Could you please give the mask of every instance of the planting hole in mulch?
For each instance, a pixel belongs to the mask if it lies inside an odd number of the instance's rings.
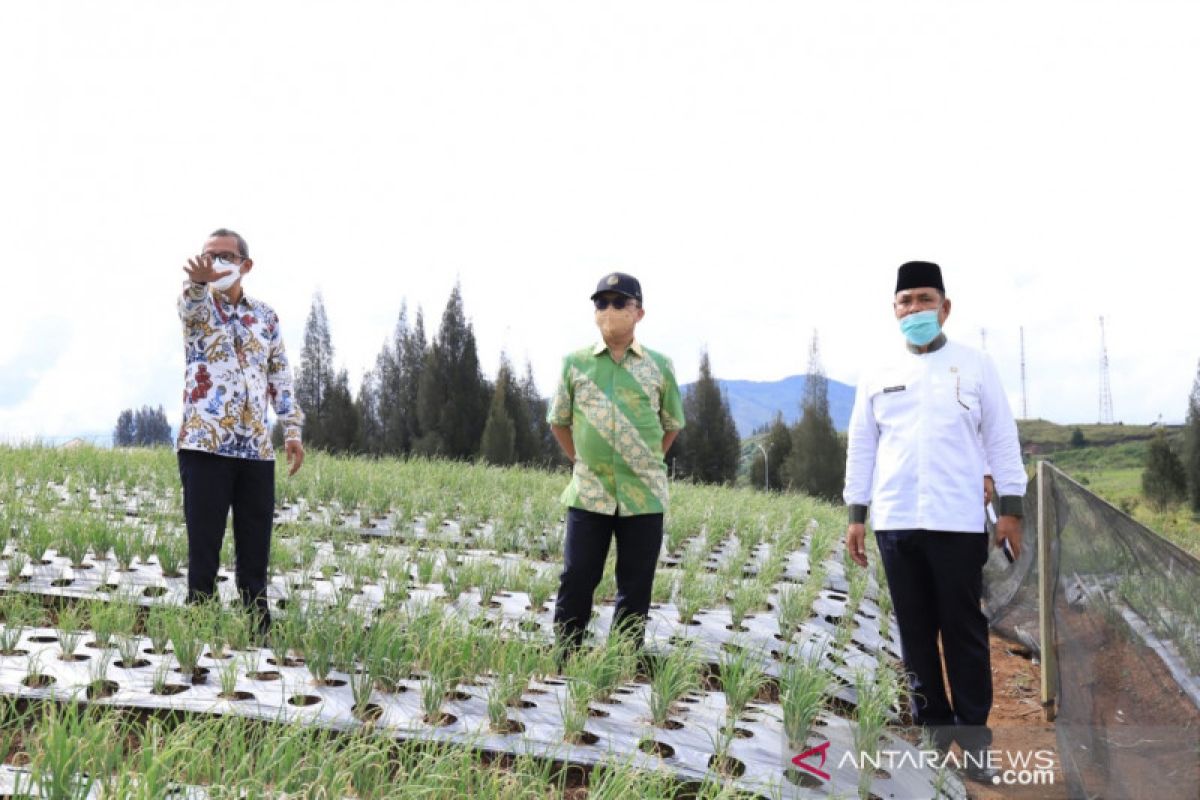
[[[493,732],[501,734],[511,734],[522,733],[526,730],[524,724],[519,721],[510,719],[506,719],[502,724],[498,725],[493,724],[489,726]]]
[[[541,681],[544,685],[561,686],[566,685],[564,680],[562,681],[555,679],[548,678]]]
[[[75,663],[89,660],[91,656],[81,653],[69,654],[61,653],[58,657],[59,660],[71,663]]]
[[[315,685],[332,688],[342,687],[347,685],[347,681],[343,679],[333,678],[328,678],[318,681],[314,681]]]
[[[378,720],[383,716],[384,709],[381,705],[370,703],[361,708],[355,708],[351,711],[355,717],[363,722],[372,723]]]
[[[58,637],[51,635],[38,635],[29,637],[29,641],[35,643],[39,643],[46,644],[59,642]]]
[[[624,695],[628,695],[633,694],[633,690],[628,688],[621,687],[613,690],[613,694]]]
[[[269,658],[265,659],[266,663],[273,666],[294,667],[300,667],[305,665],[305,661],[299,658],[285,657],[280,661],[275,658]]]
[[[159,586],[148,586],[143,591],[143,596],[150,598],[156,598],[161,597],[167,594],[169,590],[165,587]]]
[[[443,712],[439,714],[436,718],[432,718],[427,714],[422,717],[422,720],[425,724],[439,727],[451,725],[457,722],[457,717],[451,714]]]
[[[192,687],[182,684],[165,684],[158,688],[152,688],[150,693],[159,696],[172,696],[189,690]]]
[[[806,789],[827,789],[826,783],[815,775],[788,767],[784,772],[784,777],[790,783],[796,786]]]
[[[663,758],[671,758],[675,756],[675,751],[673,747],[665,743],[650,739],[645,739],[638,743],[638,748],[645,753]]]
[[[21,682],[23,686],[33,689],[39,689],[46,688],[55,684],[57,679],[49,675],[39,673],[35,674],[27,675]]]
[[[590,746],[595,745],[600,741],[599,737],[595,734],[585,730],[573,734],[568,736],[564,737],[564,741],[573,745],[586,745]]]
[[[247,677],[252,680],[261,681],[273,681],[280,680],[281,674],[276,671],[255,671],[247,674]]]
[[[537,707],[536,703],[520,698],[516,698],[507,702],[508,707],[520,709],[528,709]]]
[[[749,632],[750,628],[743,624],[741,624],[735,627],[735,626],[731,624],[725,626],[726,630],[734,631],[739,632]]]
[[[86,695],[89,700],[95,700],[110,697],[118,691],[120,687],[117,682],[109,680],[104,680],[91,683],[87,686]]]
[[[251,693],[246,691],[239,690],[231,693],[227,693],[223,692],[218,694],[218,697],[225,700],[234,701],[241,701],[254,700],[255,696]]]
[[[708,764],[709,768],[727,776],[736,777],[740,777],[744,775],[746,771],[746,765],[741,761],[731,756],[726,756],[722,758],[715,754],[709,758]]]
[[[679,730],[683,728],[684,724],[678,721],[672,719],[668,719],[660,726],[655,726],[668,730]]]
[[[588,716],[594,718],[602,718],[609,717],[610,713],[601,709],[598,709],[589,707],[588,712]]]
[[[213,660],[222,661],[227,660],[233,657],[233,653],[226,652],[216,655],[211,652],[205,652],[204,657]]]
[[[51,586],[56,588],[60,588],[72,585],[75,581],[73,579],[65,578],[60,578],[51,582]]]
[[[753,738],[754,734],[749,730],[741,728],[735,728],[734,733],[737,738],[744,739]]]
[[[472,695],[459,690],[452,690],[445,693],[445,699],[448,701],[466,701],[471,699]]]
[[[114,661],[114,666],[125,669],[130,669],[143,668],[151,665],[151,661],[144,659],[137,659],[130,664],[125,664],[127,663],[121,660]]]
[[[196,667],[190,675],[192,685],[201,685],[206,683],[209,675],[209,669],[202,667]],[[173,672],[187,676],[181,669],[177,668]]]
[[[0,657],[14,657],[19,656],[28,655],[28,651],[21,649],[10,650],[0,651]]]
[[[169,646],[161,650],[157,650],[151,647],[143,650],[143,654],[157,655],[159,656],[168,655],[174,652]]]
[[[308,707],[322,702],[321,698],[313,695],[294,695],[287,700],[287,704],[298,707]]]
[[[519,625],[520,630],[527,633],[535,633],[540,631],[542,626],[538,622],[526,620],[520,622]]]

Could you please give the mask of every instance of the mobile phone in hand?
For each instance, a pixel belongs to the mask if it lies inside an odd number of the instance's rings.
[[[1016,559],[1011,548],[1010,542],[1006,538],[1002,543],[1002,548],[1004,556],[1010,564],[1014,563]]]

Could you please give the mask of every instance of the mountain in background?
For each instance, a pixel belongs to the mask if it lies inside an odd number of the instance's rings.
[[[773,382],[718,379],[718,383],[728,399],[731,412],[739,434],[743,438],[750,436],[755,429],[771,423],[777,412],[782,412],[785,420],[790,425],[800,417],[800,406],[807,380],[807,375],[795,375]],[[828,378],[828,392],[831,416],[838,431],[846,431],[854,399],[855,387]],[[687,384],[681,388],[686,391],[692,384]]]

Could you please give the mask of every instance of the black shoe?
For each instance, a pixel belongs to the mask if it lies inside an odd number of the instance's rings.
[[[977,783],[992,785],[997,785],[1000,781],[1000,770],[984,765],[979,766],[972,764],[963,767],[963,774],[970,780]]]

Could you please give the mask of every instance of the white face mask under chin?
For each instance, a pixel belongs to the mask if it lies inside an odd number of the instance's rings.
[[[222,259],[215,260],[213,267],[217,271],[229,271],[229,274],[212,282],[211,286],[222,292],[226,292],[242,277],[238,266]]]

